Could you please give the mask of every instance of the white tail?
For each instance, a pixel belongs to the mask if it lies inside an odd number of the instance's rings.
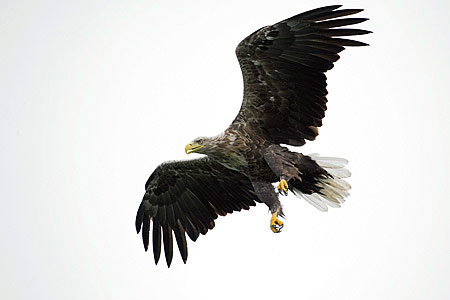
[[[333,176],[333,178],[328,178],[322,181],[318,184],[321,188],[321,193],[305,194],[294,188],[294,191],[298,197],[304,199],[313,206],[322,211],[328,211],[328,206],[338,208],[341,204],[345,202],[345,198],[350,195],[348,192],[351,188],[350,184],[343,179],[351,176],[351,173],[344,167],[348,163],[347,159],[331,157],[322,157],[316,154],[307,155],[312,158],[320,167],[324,168],[327,172]]]

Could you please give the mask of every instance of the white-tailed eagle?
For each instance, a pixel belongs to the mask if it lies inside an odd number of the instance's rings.
[[[306,200],[320,210],[326,211],[328,207],[339,207],[349,193],[350,185],[343,179],[351,175],[344,167],[346,159],[320,157],[316,155],[305,155],[290,151],[279,144],[298,146],[305,144],[305,140],[315,140],[325,114],[327,100],[326,79],[325,72],[331,69],[346,46],[366,46],[367,44],[342,37],[367,34],[371,31],[341,27],[363,22],[368,19],[345,17],[361,12],[361,9],[342,9],[338,6],[327,6],[302,13],[272,25],[261,28],[240,42],[235,51],[242,71],[244,83],[244,96],[240,111],[229,127],[217,136],[196,138],[185,147],[186,153],[201,153],[207,156],[197,159],[182,161],[166,162],[157,167],[144,186],[146,191],[138,210],[135,223],[137,232],[141,231],[145,250],[148,250],[151,230],[154,259],[158,264],[163,243],[167,266],[171,265],[173,254],[173,238],[174,234],[183,262],[188,259],[186,233],[192,241],[196,241],[200,234],[205,234],[216,225],[214,221],[218,216],[249,208],[259,202],[265,203],[271,211],[270,228],[273,232],[279,232],[284,224],[277,218],[283,214],[278,195],[289,191]],[[272,184],[279,181],[277,194]]]

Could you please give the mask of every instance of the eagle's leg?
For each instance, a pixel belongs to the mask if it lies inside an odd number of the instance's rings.
[[[253,186],[256,194],[260,200],[266,204],[269,208],[272,215],[270,221],[270,229],[275,233],[279,233],[283,227],[283,222],[278,219],[278,216],[283,216],[283,214],[280,202],[277,193],[276,194],[273,187],[270,182],[252,181]]]
[[[301,155],[302,155],[298,153],[290,152],[287,148],[276,145],[271,145],[265,149],[263,153],[264,159],[267,164],[272,171],[280,180],[278,186],[277,186],[279,193],[286,196],[288,192],[288,182],[293,178],[300,180],[302,179],[298,176],[301,174],[299,170],[296,165],[296,162]]]
[[[279,233],[283,227],[284,226],[283,222],[278,219],[277,216],[279,214],[275,213],[272,213],[272,215],[270,223],[270,229],[275,233]]]
[[[280,194],[284,194],[286,196],[288,192],[288,184],[286,180],[285,179],[281,179],[278,186],[277,187],[279,191]]]

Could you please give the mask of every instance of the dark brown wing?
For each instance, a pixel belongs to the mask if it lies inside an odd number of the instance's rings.
[[[150,223],[152,223],[152,238],[155,263],[159,261],[161,250],[161,237],[163,241],[167,265],[170,267],[173,255],[173,231],[183,262],[187,261],[187,244],[185,233],[194,241],[198,238],[199,234],[204,234],[215,226],[214,220],[220,215],[225,215],[243,209],[248,209],[260,201],[255,194],[251,183],[245,176],[238,172],[225,168],[219,164],[211,161],[207,157],[199,159],[164,163],[155,169],[145,185],[146,192],[137,213],[136,220],[136,229],[138,234],[142,230],[142,238],[146,252],[149,244]]]
[[[244,85],[244,98],[240,112],[233,123],[244,123],[249,124],[255,128],[261,128],[261,133],[265,138],[274,143],[281,143],[299,146],[304,144],[305,140],[314,140],[318,133],[318,129],[322,124],[322,119],[325,114],[327,98],[326,79],[325,72],[333,67],[333,63],[339,59],[338,53],[344,50],[344,46],[363,46],[368,44],[338,37],[367,34],[371,32],[359,29],[339,28],[343,26],[361,23],[368,19],[362,18],[338,18],[355,14],[363,10],[355,9],[337,9],[341,6],[330,6],[316,9],[297,15],[271,26],[263,27],[245,39],[237,46],[236,53],[243,73]]]

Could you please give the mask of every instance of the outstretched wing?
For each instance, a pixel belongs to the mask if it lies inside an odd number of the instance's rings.
[[[187,243],[185,233],[194,241],[198,238],[199,234],[206,234],[209,229],[213,229],[215,225],[214,221],[218,215],[223,215],[244,209],[248,210],[251,206],[255,206],[255,201],[260,202],[254,192],[251,182],[241,173],[228,169],[204,157],[199,159],[164,163],[156,168],[145,185],[146,192],[138,210],[136,218],[136,229],[138,234],[142,230],[142,238],[146,252],[149,244],[150,222],[152,225],[153,252],[156,265],[159,261],[161,250],[161,239],[162,237],[167,265],[170,267],[173,255],[173,231],[183,262],[187,261]]]
[[[264,27],[247,37],[238,45],[236,52],[243,75],[244,83],[244,99],[239,113],[233,123],[245,123],[260,129],[265,138],[272,142],[300,146],[304,144],[305,140],[314,140],[318,133],[318,129],[322,124],[322,120],[325,114],[327,98],[325,71],[332,69],[333,65],[339,58],[338,53],[344,50],[344,46],[364,46],[368,44],[340,37],[366,34],[371,32],[366,30],[343,28],[338,27],[360,23],[368,19],[362,18],[338,18],[355,14],[363,10],[357,9],[337,9],[341,6],[329,6],[302,13],[271,26]]]

